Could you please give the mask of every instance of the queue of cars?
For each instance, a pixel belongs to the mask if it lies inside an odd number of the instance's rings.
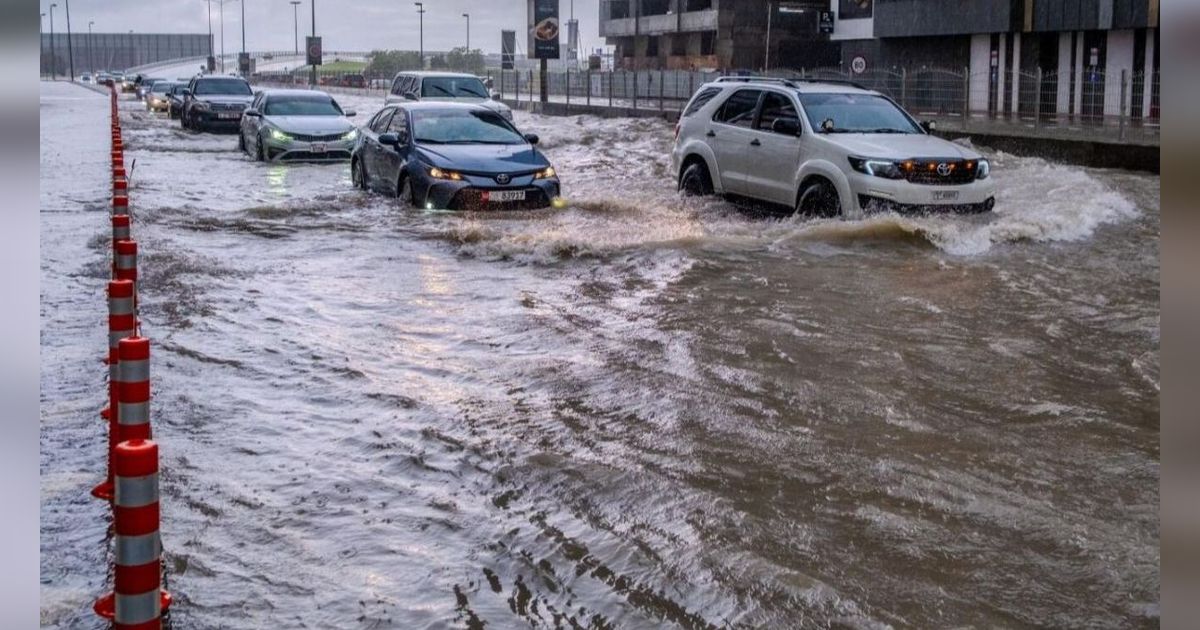
[[[848,82],[724,76],[699,88],[680,115],[671,160],[676,186],[685,195],[726,195],[781,206],[801,215],[856,218],[870,212],[991,211],[995,203],[990,161],[970,148],[933,136],[931,123],[920,123],[886,95]],[[354,186],[406,199],[415,207],[445,209],[511,209],[556,206],[562,194],[558,173],[537,147],[538,136],[519,132],[510,112],[476,75],[403,71],[394,77],[383,108],[359,129],[349,120],[357,113],[343,109],[331,95],[321,91],[290,89],[253,90],[243,78],[197,75],[186,84],[145,80],[146,108],[180,118],[183,128],[195,131],[236,131],[238,148],[259,161],[349,161]]]

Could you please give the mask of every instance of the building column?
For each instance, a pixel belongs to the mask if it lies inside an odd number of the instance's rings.
[[[991,34],[984,33],[972,35],[969,71],[971,76],[968,83],[969,89],[969,108],[971,112],[987,111],[988,107],[991,52]]]
[[[1133,69],[1135,33],[1131,30],[1114,30],[1108,32],[1105,63],[1105,81],[1104,112],[1105,116],[1118,116],[1122,106],[1121,81],[1123,71],[1127,82],[1123,105],[1128,113],[1132,92],[1129,82],[1131,78]]]
[[[1077,33],[1075,76],[1075,97],[1074,110],[1077,114],[1082,113],[1082,95],[1085,77],[1084,72],[1085,56],[1084,34],[1082,31]]]
[[[1142,114],[1143,118],[1149,118],[1149,114],[1151,109],[1153,84],[1155,44],[1154,36],[1156,32],[1156,28],[1148,28],[1146,32],[1144,68],[1138,69],[1144,73],[1142,101]]]
[[[1057,89],[1056,112],[1062,114],[1070,110],[1071,56],[1071,33],[1064,32],[1059,34],[1059,59],[1057,69]]]
[[[1017,32],[1013,34],[1013,53],[1012,66],[1010,71],[1012,74],[1011,84],[1012,92],[1009,96],[1011,105],[1010,108],[1014,115],[1019,115],[1020,109],[1020,94],[1021,76],[1020,72],[1021,68],[1021,33]]]

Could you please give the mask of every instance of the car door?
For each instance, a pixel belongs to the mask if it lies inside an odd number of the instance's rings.
[[[398,179],[401,168],[405,165],[408,153],[408,146],[409,126],[407,118],[407,112],[402,108],[397,108],[390,120],[384,133],[396,133],[404,140],[399,146],[392,146],[380,145],[379,160],[380,177],[383,181],[382,186],[385,191],[390,191],[389,186],[394,186]]]
[[[751,139],[746,148],[745,171],[745,185],[751,196],[791,206],[795,204],[796,186],[795,177],[800,160],[801,139],[797,133],[788,133],[776,129],[775,121],[786,121],[790,129],[798,129],[800,125],[798,109],[792,97],[788,94],[768,89],[760,101],[758,112],[755,116]]]
[[[754,138],[753,124],[759,100],[764,92],[760,89],[742,89],[734,92],[715,112],[705,136],[715,153],[722,189],[727,193],[748,194],[746,179],[748,167],[747,158],[751,142]]]
[[[364,133],[363,162],[363,167],[369,182],[374,187],[381,188],[380,179],[380,156],[385,148],[390,151],[390,147],[384,147],[378,140],[379,135],[385,131],[395,111],[395,107],[387,107],[378,114],[368,126]]]
[[[266,97],[265,93],[261,92],[254,97],[249,107],[259,112],[260,116],[242,116],[241,121],[241,132],[243,136],[243,141],[246,147],[255,147],[257,142],[258,135],[261,125],[261,116],[265,107],[266,101]]]

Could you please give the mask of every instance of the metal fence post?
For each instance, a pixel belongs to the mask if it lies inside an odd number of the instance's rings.
[[[534,88],[533,71],[531,68],[529,71],[528,88],[529,86],[529,100],[531,104],[534,97]]]
[[[970,78],[971,76],[969,67],[964,67],[963,92],[962,117],[962,128],[966,132],[970,118]]]
[[[638,104],[637,102],[638,92],[638,72],[635,68],[633,81],[632,104],[633,108],[636,112]]]
[[[1120,88],[1119,127],[1119,140],[1125,140],[1125,135],[1127,110],[1126,99],[1128,92],[1128,70],[1121,69]]]
[[[900,103],[903,108],[908,108],[907,95],[907,88],[908,84],[907,79],[907,67],[901,69],[901,74],[900,78],[901,82],[900,97]]]
[[[586,104],[589,108],[591,104],[591,100],[592,72],[590,67],[587,72],[586,79],[587,84],[586,85],[587,89],[586,94]]]
[[[609,103],[610,109],[613,105],[613,96],[615,76],[615,69],[611,69],[609,73],[608,91]]]
[[[662,70],[660,70],[660,82],[659,80],[660,90],[659,96],[660,98],[659,109],[660,113],[665,112],[665,72]]]
[[[566,111],[567,115],[570,115],[571,92],[570,73],[570,69],[571,68],[567,67],[565,72],[566,88]]]
[[[1036,130],[1041,127],[1042,110],[1043,69],[1039,65],[1036,70],[1036,92],[1034,118],[1034,126]]]

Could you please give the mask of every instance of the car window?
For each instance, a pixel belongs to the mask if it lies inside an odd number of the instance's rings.
[[[696,95],[683,113],[683,117],[688,117],[694,114],[714,99],[721,92],[721,88],[707,88]]]
[[[395,108],[389,108],[380,112],[370,126],[371,130],[377,133],[383,133],[389,123],[392,116],[395,111]]]
[[[739,90],[729,97],[714,115],[713,121],[726,124],[751,128],[757,103],[762,91],[755,89],[751,90]]]
[[[196,95],[250,95],[252,92],[247,82],[241,79],[229,78],[221,78],[219,79],[209,79],[197,82],[196,87],[194,91]]]
[[[772,131],[774,122],[781,119],[792,120],[798,123],[799,119],[798,113],[794,104],[788,96],[775,92],[767,92],[763,100],[759,119],[755,126],[757,130]]]
[[[475,109],[417,110],[412,112],[413,122],[413,136],[417,142],[435,144],[495,144],[510,145],[523,144],[527,141],[510,123],[497,113],[481,108]]]
[[[481,80],[476,77],[428,77],[422,82],[420,96],[424,98],[476,98],[487,99],[488,95],[486,88]]]
[[[388,132],[393,132],[397,133],[407,130],[407,118],[403,110],[397,109],[395,114],[392,117],[387,129]]]
[[[801,93],[799,97],[807,117],[814,130],[820,133],[921,133],[919,127],[889,99],[876,94],[850,93]],[[828,119],[830,129],[826,130],[823,125]]]
[[[391,94],[396,95],[400,95],[400,88],[404,80],[404,76],[397,76],[393,81],[392,85]]]
[[[330,97],[304,96],[295,97],[289,96],[275,96],[266,101],[264,115],[273,116],[342,116],[342,111]]]

